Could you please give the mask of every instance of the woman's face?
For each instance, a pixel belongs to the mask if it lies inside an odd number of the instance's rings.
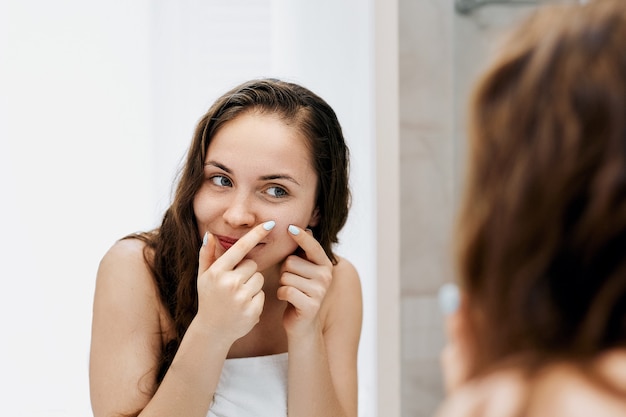
[[[194,198],[193,207],[201,237],[207,231],[215,236],[217,243],[217,256],[221,256],[225,251],[257,224],[273,219],[277,223],[270,234],[248,254],[247,258],[254,260],[261,272],[281,262],[298,247],[288,234],[287,227],[291,224],[304,228],[317,225],[318,219],[315,203],[318,178],[311,161],[311,154],[306,145],[306,139],[295,129],[287,125],[275,115],[248,112],[238,116],[221,127],[211,140],[204,163],[204,181]]]

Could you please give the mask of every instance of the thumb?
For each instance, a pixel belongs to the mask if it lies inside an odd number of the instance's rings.
[[[215,238],[212,234],[207,231],[204,236],[202,245],[199,252],[199,259],[198,276],[205,272],[213,263],[216,259],[215,254],[216,243]]]

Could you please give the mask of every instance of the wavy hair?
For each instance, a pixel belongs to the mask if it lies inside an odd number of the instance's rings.
[[[181,341],[198,308],[197,281],[198,255],[201,243],[193,207],[193,200],[204,179],[203,168],[205,156],[211,140],[220,128],[240,115],[252,111],[279,116],[285,123],[297,129],[306,138],[312,157],[314,168],[318,176],[318,188],[316,192],[316,207],[319,212],[320,222],[311,230],[330,259],[336,264],[337,259],[332,250],[333,244],[338,242],[338,233],[346,222],[350,203],[349,178],[349,153],[340,124],[334,111],[324,100],[309,90],[299,85],[274,79],[260,79],[250,81],[236,87],[218,99],[198,123],[183,167],[180,173],[172,204],[166,211],[160,227],[153,231],[129,236],[143,240],[146,244],[144,256],[154,276],[161,299],[174,322],[175,336],[164,348],[157,378],[159,384],[171,363]]]
[[[470,323],[477,345],[474,374],[484,371],[489,364],[518,355],[526,355],[537,364],[557,357],[582,360],[589,359],[602,350],[626,345],[626,3],[622,0],[597,0],[582,6],[544,6],[516,29],[476,85],[469,107],[469,157],[467,181],[456,228],[458,274],[469,303]]]

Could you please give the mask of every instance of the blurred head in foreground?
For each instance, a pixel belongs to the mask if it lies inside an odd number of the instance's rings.
[[[542,6],[511,34],[495,59],[476,85],[469,110],[469,159],[465,192],[456,229],[458,270],[469,337],[468,376],[478,376],[502,361],[512,361],[529,369],[538,368],[553,360],[585,362],[608,350],[626,347],[626,0],[597,0],[582,6]]]

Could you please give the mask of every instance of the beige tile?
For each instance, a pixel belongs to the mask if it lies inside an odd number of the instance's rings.
[[[421,0],[419,1],[400,1],[400,43],[399,47],[400,61],[400,121],[428,130],[447,128],[449,124],[449,109],[453,92],[453,69],[452,65],[453,49],[453,40],[451,8],[439,0]]]
[[[434,292],[442,282],[450,279],[451,270],[450,263],[450,240],[453,222],[455,193],[454,148],[451,137],[434,134],[421,134],[413,129],[402,129],[401,190],[401,222],[402,226],[401,243],[401,283],[403,292],[414,295]]]
[[[437,408],[441,403],[444,397],[443,385],[440,368],[438,362],[431,360],[414,360],[404,362],[402,377],[402,397],[401,412],[403,417],[432,417]]]
[[[430,296],[402,297],[401,305],[402,354],[402,360],[414,361],[415,360],[438,360],[439,355],[444,343],[443,317],[440,312],[436,296],[432,295]]]

